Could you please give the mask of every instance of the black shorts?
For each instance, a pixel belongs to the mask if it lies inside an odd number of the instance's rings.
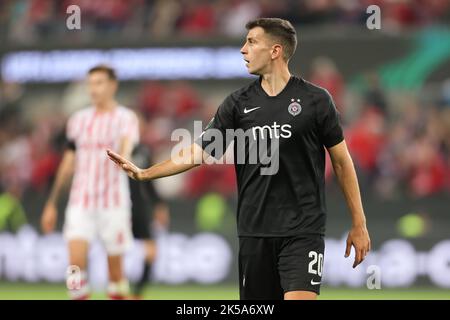
[[[322,275],[324,251],[325,246],[323,235],[304,235],[292,237],[239,237],[239,266],[240,300],[251,300],[258,299],[279,300],[284,299],[284,293],[291,291],[310,291],[320,294],[320,286]]]
[[[132,230],[133,236],[135,239],[144,240],[149,240],[153,239],[150,226],[150,218],[148,213],[146,212],[140,212],[136,210],[132,210]]]

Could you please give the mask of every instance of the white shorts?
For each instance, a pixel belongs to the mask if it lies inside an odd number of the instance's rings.
[[[87,210],[79,207],[67,206],[65,214],[65,219],[63,231],[64,237],[67,241],[77,239],[83,239],[90,243],[98,237],[103,244],[108,255],[122,255],[129,247],[132,243],[131,218],[131,210],[127,208],[120,208],[93,210]]]

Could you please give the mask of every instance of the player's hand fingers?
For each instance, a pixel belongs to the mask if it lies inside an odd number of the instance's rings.
[[[125,163],[127,164],[123,164],[120,166],[124,169],[128,176],[136,180],[139,180],[138,177],[139,170],[136,166],[131,163]]]
[[[362,247],[363,259],[363,261],[368,254],[370,250],[371,245],[370,243],[370,239],[368,239],[365,245]]]
[[[116,158],[109,156],[109,159],[115,163],[115,164],[120,166],[121,164]]]
[[[365,259],[367,254],[367,250],[366,249],[362,249],[364,250],[361,250],[361,259],[360,263],[362,263]]]
[[[47,234],[53,231],[54,227],[54,221],[48,217],[45,217],[42,221],[41,226],[44,233],[45,234]]]
[[[353,267],[354,268],[361,263],[361,251],[356,249],[356,246],[355,249],[355,258],[354,262]]]
[[[57,210],[55,206],[51,204],[46,204],[43,213],[41,217],[41,226],[42,230],[45,234],[49,233],[53,231],[56,224],[57,216]]]
[[[367,245],[365,249],[365,255],[368,255],[370,253],[371,249],[371,242],[369,238],[367,244]]]
[[[128,174],[135,174],[137,171],[137,167],[135,166],[131,163],[127,161],[127,162],[120,164],[121,168],[125,170],[127,173]]]
[[[137,175],[138,169],[138,168],[132,164],[130,163],[124,163],[126,164],[122,164],[122,167],[127,173],[135,175],[136,173]]]
[[[355,247],[355,251],[359,253],[356,255],[355,262],[353,268],[354,268],[360,264],[365,260],[366,253],[367,253],[365,249],[361,249],[357,250],[356,249]]]
[[[345,255],[346,259],[350,254],[351,250],[351,246],[352,244],[350,239],[347,239],[346,246]]]
[[[123,158],[118,154],[108,149],[107,152],[108,157],[113,161],[119,165],[124,162],[125,159]]]
[[[110,150],[107,150],[107,153],[110,159],[122,168],[127,171],[131,171],[131,173],[135,173],[136,170],[135,169],[131,162],[127,160],[118,154]]]
[[[108,149],[107,152],[108,155],[110,159],[120,165],[120,164],[127,163],[128,161],[120,155]]]
[[[110,159],[123,169],[127,174],[130,177],[136,180],[140,180],[139,175],[141,169],[140,169],[130,161],[124,158],[118,154],[108,149],[107,153]]]
[[[122,164],[116,159],[111,157],[108,158],[115,163],[115,164],[120,165]]]
[[[44,229],[45,234],[51,233],[52,232],[54,228],[54,224],[50,221],[48,221],[45,227],[45,231]]]

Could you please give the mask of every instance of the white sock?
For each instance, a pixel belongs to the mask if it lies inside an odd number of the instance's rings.
[[[124,298],[128,296],[129,294],[130,289],[129,287],[129,283],[127,279],[123,278],[123,279],[117,282],[110,282],[107,289],[107,292],[111,299],[112,298]]]

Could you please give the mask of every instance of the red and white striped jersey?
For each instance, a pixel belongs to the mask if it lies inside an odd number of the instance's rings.
[[[124,171],[108,158],[106,152],[108,148],[118,153],[122,141],[126,137],[133,146],[139,141],[139,126],[136,114],[129,109],[122,106],[118,106],[109,112],[98,112],[93,106],[83,109],[73,114],[68,121],[66,134],[69,141],[73,142],[76,147],[75,156],[76,160],[74,176],[70,192],[69,205],[83,208],[87,210],[130,207],[130,199],[128,177]]]

